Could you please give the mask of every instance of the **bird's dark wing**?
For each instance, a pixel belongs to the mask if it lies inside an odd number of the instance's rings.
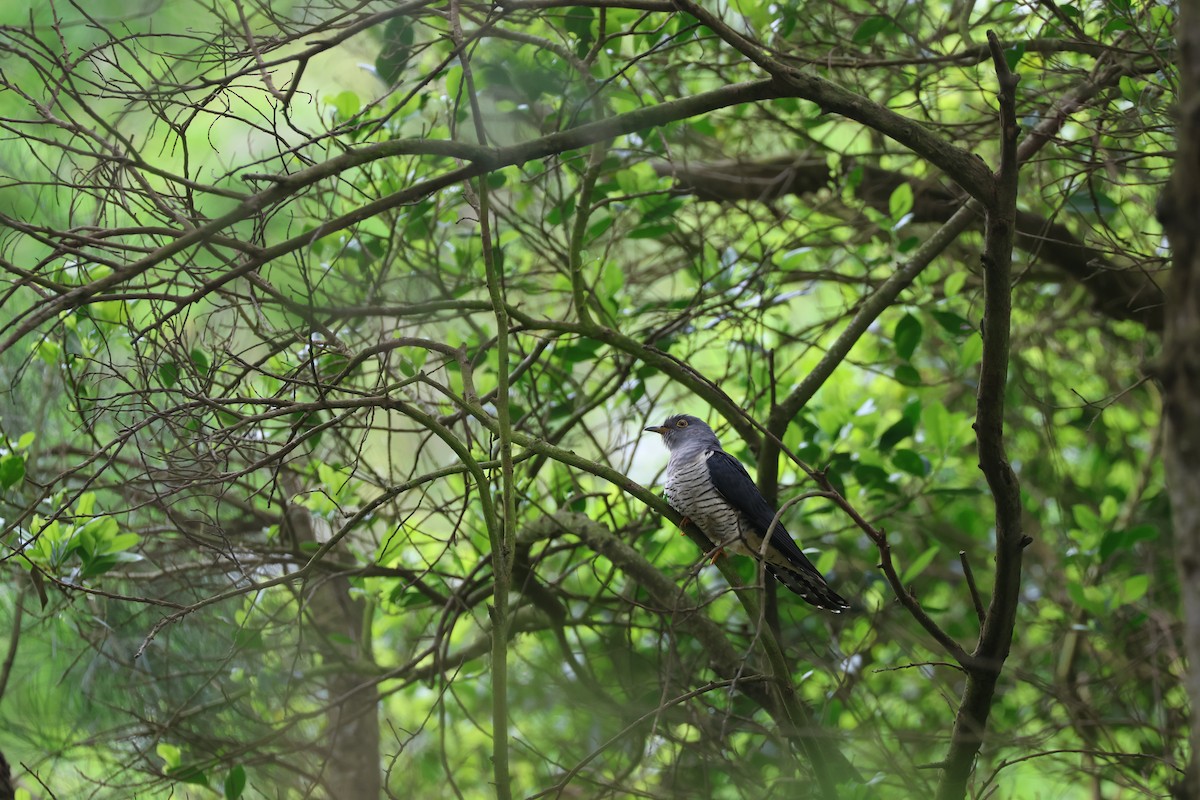
[[[722,450],[713,450],[706,462],[713,485],[724,499],[744,514],[760,535],[765,535],[775,515],[775,511],[763,496],[741,462]],[[798,570],[810,572],[820,577],[815,567],[800,549],[781,522],[775,525],[771,537],[771,545]]]

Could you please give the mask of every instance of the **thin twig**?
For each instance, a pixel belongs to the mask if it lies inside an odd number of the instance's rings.
[[[974,604],[978,619],[981,625],[985,622],[986,616],[985,608],[970,565],[967,556],[966,551],[960,550],[959,557],[966,581]]]
[[[879,668],[872,671],[876,673],[880,673],[904,670],[928,666],[935,667],[945,667],[957,670],[961,672],[965,672],[964,668],[957,664],[949,662],[937,661],[928,661],[924,662],[918,662],[884,668]]]

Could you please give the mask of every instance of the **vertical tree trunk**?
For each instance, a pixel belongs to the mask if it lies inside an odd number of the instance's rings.
[[[361,665],[371,662],[370,643],[365,640],[367,625],[365,602],[351,596],[349,580],[343,577],[330,577],[319,573],[305,582],[302,612],[312,644],[323,659],[326,700],[329,704],[324,749],[319,752],[324,761],[319,770],[330,800],[377,800],[381,794],[380,736],[377,710],[378,692],[370,674],[364,674]],[[301,506],[290,505],[287,512],[287,523],[297,543],[317,541],[311,513]]]
[[[1178,555],[1184,623],[1184,641],[1190,664],[1187,683],[1192,709],[1191,733],[1192,753],[1185,790],[1179,796],[1200,799],[1200,712],[1200,508],[1200,0],[1181,0],[1177,34],[1181,63],[1181,84],[1178,108],[1177,156],[1173,180],[1161,204],[1160,215],[1169,236],[1173,252],[1173,264],[1166,304],[1166,323],[1163,354],[1159,372],[1163,387],[1166,430],[1164,453]]]

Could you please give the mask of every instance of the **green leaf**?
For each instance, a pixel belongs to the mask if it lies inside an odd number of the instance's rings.
[[[601,273],[601,282],[604,290],[610,298],[615,296],[623,287],[625,277],[624,272],[615,261],[608,261],[603,267]]]
[[[198,767],[193,765],[183,765],[166,770],[167,776],[178,782],[182,783],[209,787],[207,775]]]
[[[170,388],[176,384],[179,376],[179,370],[177,365],[172,361],[167,361],[160,364],[157,371],[160,381],[165,388]]]
[[[444,72],[445,80],[445,90],[447,95],[451,98],[459,98],[463,79],[463,72],[461,66],[456,66],[448,69]]]
[[[966,319],[952,312],[933,310],[930,313],[942,329],[956,339],[959,339],[968,335],[975,330],[974,326]]]
[[[118,534],[109,539],[106,544],[106,552],[113,553],[129,550],[136,546],[140,541],[138,534],[127,532]]]
[[[853,35],[853,42],[856,44],[865,44],[871,41],[879,34],[895,27],[893,22],[888,16],[876,15],[867,18],[857,28]]]
[[[920,374],[915,368],[908,364],[901,364],[894,369],[894,377],[900,383],[907,386],[918,386],[922,385]]]
[[[878,443],[878,449],[883,452],[891,450],[896,444],[912,435],[916,429],[915,421],[908,417],[903,417],[882,433]]]
[[[1026,50],[1025,43],[1018,43],[1004,50],[1004,57],[1009,69],[1015,71],[1020,61]]]
[[[119,525],[115,518],[109,516],[93,517],[79,528],[76,537],[76,546],[80,551],[89,555],[102,554],[108,552],[108,546],[119,534]]]
[[[658,185],[659,179],[651,164],[647,162],[638,162],[623,167],[616,172],[614,178],[618,188],[626,194],[636,194],[651,191]],[[646,198],[639,201],[641,206],[655,201],[651,198]]]
[[[192,366],[196,367],[196,371],[203,375],[209,374],[209,356],[204,355],[204,350],[197,348],[192,348],[191,353],[186,354],[192,358]]]
[[[664,238],[676,232],[675,226],[671,225],[648,225],[644,226],[640,226],[629,233],[625,238],[632,239],[655,239]]]
[[[78,575],[82,578],[91,578],[105,573],[109,571],[119,563],[120,559],[114,556],[102,555],[103,556],[87,557],[82,558],[83,564]]]
[[[587,229],[585,239],[589,243],[605,233],[611,228],[615,221],[615,217],[605,212],[592,222]]]
[[[227,800],[240,800],[246,786],[246,775],[244,767],[239,764],[231,768],[224,782],[224,795]]]
[[[336,352],[330,352],[321,355],[318,359],[318,372],[323,379],[342,374],[350,362],[349,357],[342,353]]]
[[[19,454],[10,454],[0,459],[0,486],[6,489],[11,487],[20,482],[25,477],[25,461],[23,456]]]
[[[778,33],[779,38],[786,40],[790,36],[796,25],[799,17],[794,13],[782,7],[780,11],[782,15]]]
[[[955,438],[950,413],[940,402],[933,400],[926,405],[922,414],[923,427],[929,444],[939,451],[944,451],[948,449]]]
[[[983,344],[981,336],[978,332],[974,332],[963,341],[959,354],[960,367],[965,369],[976,366],[979,362],[982,356]]]
[[[928,460],[916,452],[908,449],[900,449],[891,454],[891,462],[900,470],[917,477],[925,477],[930,473],[931,465]]]
[[[1098,555],[1101,561],[1105,561],[1118,550],[1130,550],[1137,542],[1156,540],[1159,536],[1159,529],[1152,525],[1142,525],[1124,530],[1109,530],[1103,536],[1098,551]]]
[[[594,37],[592,29],[595,13],[593,8],[585,6],[572,7],[565,13],[563,20],[566,30],[578,40],[579,44],[585,47],[593,41]]]
[[[1119,80],[1119,88],[1122,96],[1131,102],[1136,104],[1140,101],[1145,82],[1131,76],[1122,76]]]
[[[861,184],[865,174],[865,170],[861,164],[855,164],[845,176],[843,180],[843,185],[852,192],[856,191]]]
[[[36,439],[36,432],[29,431],[21,435],[17,443],[17,448],[23,450],[29,448]]]
[[[943,293],[946,298],[951,298],[959,294],[965,284],[967,277],[967,272],[960,269],[949,274],[946,278],[943,284]]]
[[[167,770],[178,767],[181,762],[181,751],[177,746],[161,742],[156,745],[156,754],[163,759]]]
[[[898,356],[906,361],[910,360],[922,337],[923,327],[919,320],[911,314],[905,314],[896,324],[893,335],[894,345]]]
[[[1121,506],[1118,500],[1111,495],[1107,495],[1101,499],[1098,511],[1101,519],[1106,523],[1111,523],[1116,520],[1120,512]]]
[[[415,35],[412,19],[408,15],[395,17],[387,22],[384,28],[382,45],[375,62],[375,73],[389,86],[396,84],[402,78],[412,51]]]
[[[34,344],[32,349],[36,356],[49,366],[55,366],[58,362],[62,355],[62,346],[57,342],[48,338],[44,338]]]
[[[430,605],[430,599],[420,592],[408,586],[401,584],[394,589],[389,598],[401,608],[410,608],[425,607]]]
[[[893,221],[898,222],[913,209],[914,201],[914,196],[911,184],[904,182],[899,185],[891,194],[889,201],[889,214]]]
[[[76,504],[75,511],[75,515],[81,517],[87,517],[92,516],[95,505],[96,497],[95,492],[84,492],[79,498]]]
[[[684,204],[684,200],[680,198],[674,198],[666,201],[648,205],[641,218],[638,224],[646,224],[656,222],[669,216],[673,216]]]
[[[937,555],[940,549],[936,544],[930,547],[914,560],[905,570],[901,577],[901,582],[907,584],[915,578],[923,571],[927,568]]]
[[[815,565],[818,571],[823,574],[827,574],[832,571],[838,558],[838,551],[834,548],[827,548],[821,551],[820,555],[817,559]]]
[[[584,338],[573,342],[565,346],[556,347],[554,354],[571,364],[589,360],[594,357],[604,343],[597,340]]]
[[[348,119],[357,114],[361,107],[361,102],[358,96],[353,92],[347,90],[325,98],[325,103],[334,107],[337,114],[343,120]]]
[[[1068,595],[1076,605],[1093,615],[1098,616],[1105,614],[1107,610],[1102,594],[1094,587],[1084,587],[1077,581],[1070,581],[1067,585]]]
[[[1083,531],[1093,533],[1098,533],[1104,528],[1104,524],[1100,518],[1090,506],[1083,504],[1077,504],[1072,506],[1072,516],[1077,526]]]
[[[1125,579],[1121,584],[1116,600],[1122,605],[1136,602],[1141,599],[1147,594],[1149,585],[1149,575],[1145,574],[1138,574]]]
[[[895,488],[891,484],[887,471],[875,465],[858,463],[854,467],[855,480],[864,488],[891,491]]]

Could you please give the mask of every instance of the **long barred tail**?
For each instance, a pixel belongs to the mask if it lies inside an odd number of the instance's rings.
[[[780,582],[807,602],[822,609],[835,613],[839,613],[850,608],[850,604],[830,588],[826,582],[818,573],[798,570],[791,570],[775,565],[767,565],[768,569]]]

